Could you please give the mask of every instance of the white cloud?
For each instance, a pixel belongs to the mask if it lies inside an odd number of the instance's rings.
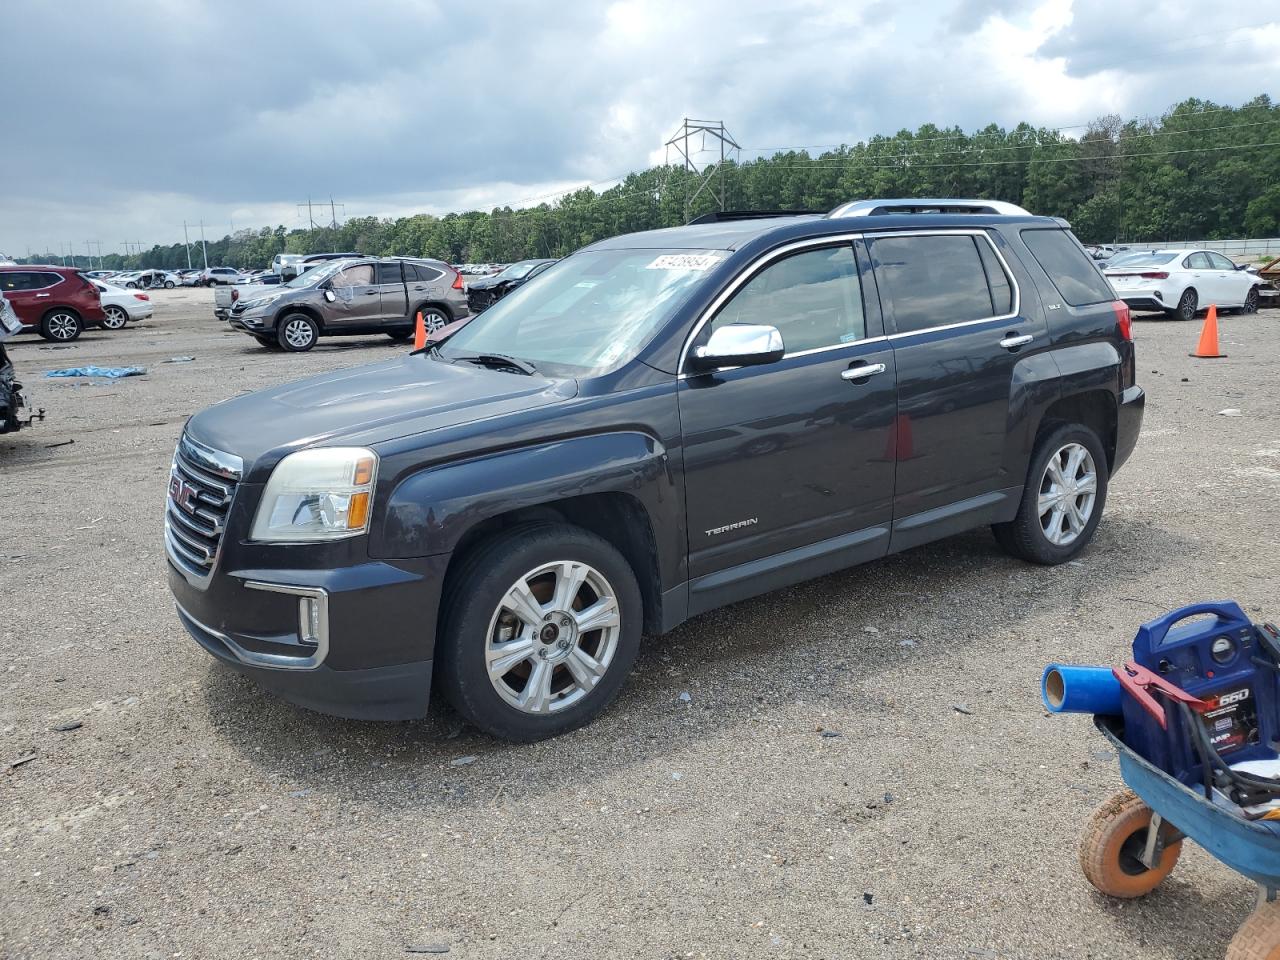
[[[1235,104],[1278,85],[1280,27],[1252,28],[1248,14],[1205,20],[1203,4],[1170,0],[1154,15],[1150,3],[1127,0],[924,0],[920,3],[728,0],[621,0],[612,4],[543,6],[492,0],[479,17],[431,0],[385,0],[369,8],[315,0],[282,31],[249,26],[262,14],[257,3],[192,0],[178,13],[163,0],[68,0],[58,5],[16,0],[6,7],[6,36],[59,35],[61,69],[50,71],[40,44],[6,44],[6,76],[25,78],[6,100],[0,127],[22,148],[5,151],[5,180],[22,188],[0,192],[0,248],[16,252],[97,238],[109,250],[123,241],[174,242],[184,220],[229,226],[299,225],[297,200],[334,195],[350,215],[436,212],[532,199],[627,173],[664,158],[663,144],[685,116],[723,119],[744,148],[832,145],[921,125],[1074,124],[1108,113],[1158,113],[1189,95]]]

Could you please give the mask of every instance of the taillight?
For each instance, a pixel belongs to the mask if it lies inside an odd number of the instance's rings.
[[[1117,328],[1123,340],[1132,342],[1133,338],[1132,333],[1132,325],[1131,312],[1128,304],[1122,301],[1113,301],[1112,307],[1116,315],[1117,323]]]
[[[458,290],[464,290],[464,282],[461,274],[455,270],[455,278],[451,289]]]
[[[134,295],[135,299],[142,301],[149,301],[149,295],[140,293],[135,293]]]
[[[233,287],[231,291],[231,300],[234,304],[239,298],[239,290]]]
[[[1139,276],[1145,279],[1152,279],[1163,280],[1169,278],[1169,273],[1157,271],[1158,272],[1148,272],[1140,273]]]

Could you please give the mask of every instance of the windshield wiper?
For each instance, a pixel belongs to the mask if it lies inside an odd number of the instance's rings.
[[[536,371],[535,365],[527,361],[504,354],[492,353],[485,353],[475,355],[455,357],[456,360],[472,363],[492,369],[503,369],[512,368],[526,375],[533,375]]]

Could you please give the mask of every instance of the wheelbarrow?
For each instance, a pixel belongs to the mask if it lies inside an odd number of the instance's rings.
[[[1080,864],[1090,884],[1108,896],[1129,899],[1144,896],[1157,888],[1172,871],[1178,859],[1184,838],[1193,840],[1222,863],[1258,884],[1258,905],[1236,933],[1229,946],[1225,960],[1280,960],[1280,821],[1245,820],[1154,766],[1124,743],[1122,718],[1095,714],[1094,723],[1118,753],[1121,776],[1128,788],[1113,795],[1095,811],[1080,842]]]

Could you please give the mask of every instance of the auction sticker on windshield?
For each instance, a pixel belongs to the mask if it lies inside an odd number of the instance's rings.
[[[722,258],[718,255],[708,254],[665,254],[657,257],[647,265],[647,269],[706,271],[719,264]]]

